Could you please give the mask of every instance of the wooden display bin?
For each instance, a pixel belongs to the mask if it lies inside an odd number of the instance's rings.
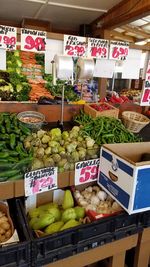
[[[93,118],[101,116],[105,116],[110,117],[118,118],[119,113],[119,109],[118,109],[115,107],[105,102],[98,102],[100,103],[85,104],[84,107],[84,112],[89,115],[93,117]],[[103,104],[104,104],[110,108],[111,109],[99,111],[95,110],[92,106],[91,108],[91,105],[94,104],[101,106]]]

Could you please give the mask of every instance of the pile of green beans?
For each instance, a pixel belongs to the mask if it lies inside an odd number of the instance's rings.
[[[140,142],[141,138],[128,131],[122,123],[121,120],[111,117],[106,117],[102,116],[100,117],[92,118],[88,115],[87,114],[83,116],[83,118],[81,118],[81,113],[80,116],[80,120],[78,114],[78,120],[74,120],[82,125],[82,134],[85,136],[89,136],[95,140],[96,144],[100,145],[110,143],[121,143]],[[85,116],[89,116],[88,119],[86,120],[87,117]]]

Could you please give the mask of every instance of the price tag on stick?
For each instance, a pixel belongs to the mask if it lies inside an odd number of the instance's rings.
[[[78,162],[75,165],[75,185],[77,185],[92,182],[96,180],[97,180],[98,176],[99,164],[100,160],[98,159],[93,159],[91,160],[90,160]]]
[[[102,58],[104,59],[108,59],[108,49],[109,41],[104,39],[90,38],[88,38],[88,56],[91,57],[102,59]]]
[[[0,48],[8,50],[14,50],[16,49],[17,33],[17,29],[14,27],[7,26],[1,25],[0,25]]]
[[[120,60],[126,60],[127,57],[129,52],[129,44],[128,42],[116,41],[110,41],[110,46],[109,59]]]
[[[28,196],[44,192],[58,188],[57,187],[57,167],[47,167],[49,168],[45,168],[37,170],[35,170],[27,173],[26,172],[24,177],[25,189],[25,196]]]
[[[86,37],[75,36],[69,35],[64,35],[64,55],[66,55],[74,57],[82,57],[86,56],[87,45],[86,41]]]
[[[39,31],[30,29],[26,29],[22,28],[21,31],[21,50],[26,51],[41,53],[45,53],[46,47],[46,32],[44,31]]]

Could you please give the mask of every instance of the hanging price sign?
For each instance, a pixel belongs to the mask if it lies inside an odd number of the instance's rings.
[[[88,38],[88,56],[91,57],[102,59],[102,58],[104,59],[108,59],[108,52],[109,46],[109,42],[108,40],[92,38]]]
[[[86,55],[87,49],[86,37],[75,36],[69,35],[64,35],[64,55],[66,55],[74,57],[82,57],[80,56],[84,57]]]
[[[96,180],[97,180],[98,176],[99,162],[101,161],[98,159],[92,159],[94,160],[90,160],[79,162],[78,161],[75,165],[75,185],[77,185],[92,182]]]
[[[8,50],[15,50],[16,48],[17,35],[17,31],[15,27],[6,26],[0,25],[0,48]]]
[[[110,48],[109,55],[109,59],[120,60],[126,60],[127,57],[129,52],[129,44],[128,42],[116,41],[110,41]]]
[[[142,94],[141,101],[140,105],[143,106],[150,106],[150,61],[149,59],[148,66],[146,72],[146,76],[145,80],[144,87]]]
[[[44,31],[40,31],[29,29],[21,29],[21,50],[26,51],[42,53],[44,53],[46,49],[46,32]]]
[[[28,196],[44,192],[58,188],[57,187],[57,167],[47,167],[49,168],[45,168],[37,170],[35,170],[27,173],[26,172],[24,177],[25,187],[25,196]]]

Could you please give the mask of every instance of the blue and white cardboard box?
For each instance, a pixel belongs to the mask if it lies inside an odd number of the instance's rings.
[[[142,142],[140,143],[112,144],[103,145],[101,149],[100,156],[100,168],[99,173],[98,184],[113,198],[130,214],[150,210],[150,161],[140,161],[142,155],[146,153],[150,153],[150,142]]]

